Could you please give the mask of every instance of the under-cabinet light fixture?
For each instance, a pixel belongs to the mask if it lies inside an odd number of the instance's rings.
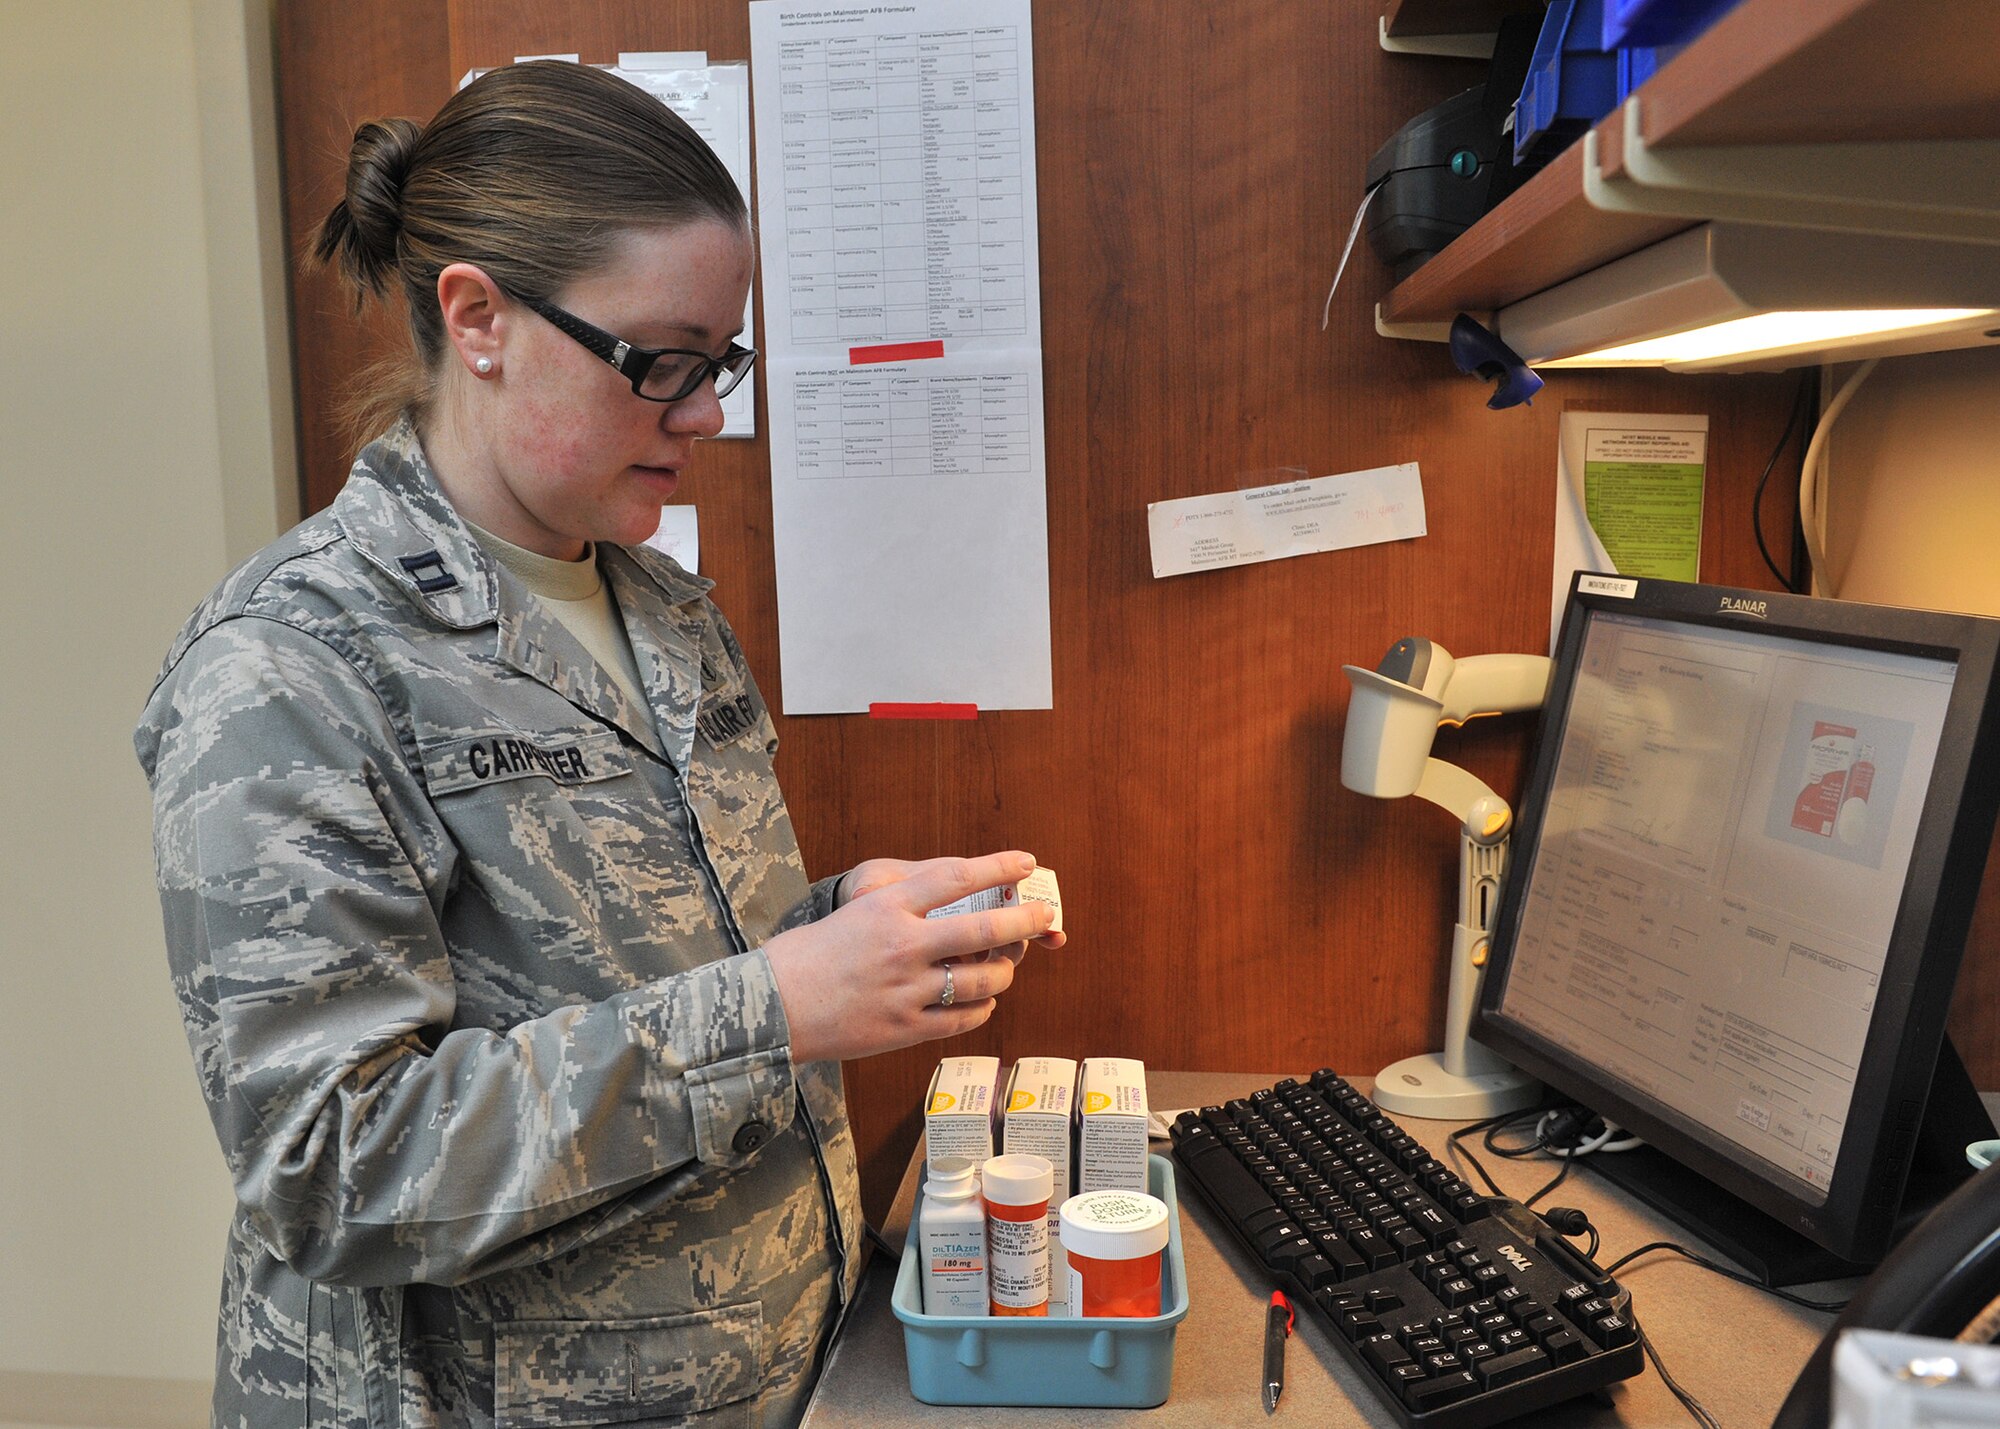
[[[2000,245],[1713,223],[1701,225],[1499,310],[1492,325],[1505,342],[1535,367],[1652,366],[1688,371],[1754,370],[2000,343]]]

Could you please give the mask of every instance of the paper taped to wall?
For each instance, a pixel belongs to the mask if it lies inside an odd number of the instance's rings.
[[[1160,577],[1424,536],[1427,528],[1419,468],[1414,462],[1243,490],[1149,503],[1148,520],[1154,576]]]

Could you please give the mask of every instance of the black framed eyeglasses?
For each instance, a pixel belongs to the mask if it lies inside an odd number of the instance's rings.
[[[686,399],[713,377],[717,399],[727,395],[753,367],[758,352],[732,341],[720,358],[699,350],[637,347],[549,302],[516,295],[518,300],[629,379],[634,394],[645,400],[666,404]]]

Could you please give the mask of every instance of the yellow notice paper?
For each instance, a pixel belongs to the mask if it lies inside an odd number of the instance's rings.
[[[1699,580],[1708,418],[1704,415],[1565,412],[1561,421],[1552,598],[1551,649],[1574,572],[1581,569],[1686,581]]]

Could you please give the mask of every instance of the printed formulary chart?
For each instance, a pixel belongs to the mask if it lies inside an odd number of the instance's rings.
[[[969,703],[984,708],[1048,708],[1051,696],[1046,512],[1030,10],[1026,0],[923,0],[867,8],[812,0],[759,0],[751,6],[757,149],[783,707],[790,714],[865,710],[879,702]]]
[[[1024,223],[1020,84],[1024,33],[1013,25],[968,31],[910,32],[787,41],[781,46],[780,79],[783,184],[789,280],[786,302],[794,339],[854,343],[982,336],[1024,337],[1029,331],[1027,266],[1034,256]]]

